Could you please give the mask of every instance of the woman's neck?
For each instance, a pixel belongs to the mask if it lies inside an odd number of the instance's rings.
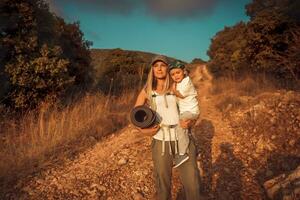
[[[159,93],[162,93],[164,89],[165,83],[165,79],[157,79],[156,91]]]

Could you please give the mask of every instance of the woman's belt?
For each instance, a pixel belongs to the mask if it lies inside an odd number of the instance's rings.
[[[176,128],[177,126],[177,124],[173,125],[160,124],[160,127],[172,128]]]

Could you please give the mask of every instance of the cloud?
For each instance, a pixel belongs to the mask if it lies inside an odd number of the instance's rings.
[[[192,17],[192,16],[208,14],[213,8],[216,4],[218,0],[147,0],[145,1],[147,10],[153,15],[155,16],[162,17]]]
[[[143,8],[145,9],[147,13],[155,17],[164,18],[176,18],[181,17],[185,18],[202,15],[206,15],[210,13],[220,0],[46,0],[49,2],[51,11],[52,11],[61,16],[64,14],[62,9],[62,5],[71,4],[75,4],[79,7],[83,9],[88,10],[92,12],[102,12],[125,15],[130,13],[136,9]]]
[[[143,0],[47,0],[45,1],[49,2],[50,8],[51,11],[59,15],[63,15],[65,13],[61,12],[57,13],[57,11],[62,11],[58,8],[63,5],[74,4],[83,9],[95,12],[99,12],[99,11],[103,12],[119,14],[127,14],[134,10]]]

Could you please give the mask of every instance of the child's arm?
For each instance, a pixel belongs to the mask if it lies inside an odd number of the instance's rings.
[[[180,98],[182,99],[186,97],[184,96],[177,90],[176,89],[176,83],[173,83],[172,88],[172,90],[174,94],[175,95]]]
[[[186,97],[184,96],[177,90],[175,90],[174,93],[176,96],[182,99],[184,99]]]

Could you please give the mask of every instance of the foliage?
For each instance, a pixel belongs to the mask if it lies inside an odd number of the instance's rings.
[[[136,90],[141,88],[145,82],[150,62],[154,54],[144,52],[132,51],[125,50],[119,49],[113,49],[109,50],[105,49],[99,50],[94,49],[91,54],[93,59],[92,65],[94,66],[96,72],[95,75],[96,79],[95,82],[96,88],[107,94],[109,93],[113,95],[120,95],[122,91],[125,91],[133,89]]]
[[[107,63],[109,61],[111,65],[107,69],[103,74],[103,79],[101,85],[104,86],[108,86],[112,84],[112,90],[114,94],[118,94],[125,89],[132,89],[136,88],[136,86],[141,84],[142,79],[145,79],[144,72],[146,65],[143,59],[136,54],[132,52],[127,51],[123,51],[119,49],[115,49],[110,56],[106,58]],[[137,64],[134,63],[138,63],[138,67]]]
[[[251,19],[248,23],[240,23],[230,28],[226,27],[221,31],[212,39],[212,43],[208,52],[211,59],[210,66],[211,71],[217,76],[223,76],[240,77],[241,74],[249,73],[258,74],[263,74],[268,78],[275,78],[280,85],[286,87],[291,87],[299,83],[300,73],[299,63],[300,33],[299,12],[299,4],[294,0],[285,1],[269,0],[265,1],[255,0],[246,6],[247,12]]]
[[[225,29],[217,34],[212,40],[212,43],[208,52],[211,59],[210,66],[211,71],[217,76],[224,74],[234,76],[237,71],[240,71],[246,67],[246,59],[243,53],[243,49],[244,49],[248,41],[244,37],[246,33],[246,25],[241,22],[233,27],[225,27]]]
[[[207,62],[205,61],[200,58],[194,58],[191,63],[192,64],[204,64]]]
[[[79,23],[66,24],[63,19],[56,16],[50,12],[48,4],[43,0],[2,0],[0,4],[0,47],[0,64],[2,76],[8,77],[9,87],[5,88],[6,97],[1,97],[7,105],[17,109],[24,109],[33,108],[42,101],[51,98],[57,99],[61,93],[72,86],[86,84],[91,80],[90,76],[92,69],[90,62],[89,47],[91,43],[83,39],[83,34],[79,28]]]
[[[10,79],[11,83],[14,87],[14,91],[11,92],[11,97],[14,104],[17,108],[32,107],[38,104],[41,99],[50,98],[50,97],[56,99],[57,92],[63,90],[67,86],[73,82],[73,77],[70,76],[68,72],[69,61],[61,57],[62,52],[60,48],[56,46],[52,49],[45,45],[40,49],[40,54],[38,57],[29,60],[24,57],[24,55],[17,55],[15,61],[6,65],[6,70],[9,75],[10,73]]]
[[[299,63],[299,55],[300,41],[300,26],[281,13],[275,13],[271,11],[264,11],[256,15],[255,19],[248,24],[249,30],[247,50],[246,52],[249,57],[251,68],[255,71],[263,72],[279,79],[299,81],[300,76]]]
[[[96,87],[106,94],[110,93],[108,94],[119,96],[123,91],[134,90],[140,90],[145,84],[150,67],[151,60],[155,54],[145,52],[124,50],[119,48],[115,49],[104,49],[100,50],[93,49],[91,53],[93,60],[92,64],[94,67],[96,72],[95,75],[96,78],[95,83]],[[170,62],[174,61],[174,58],[168,57],[168,59]]]

